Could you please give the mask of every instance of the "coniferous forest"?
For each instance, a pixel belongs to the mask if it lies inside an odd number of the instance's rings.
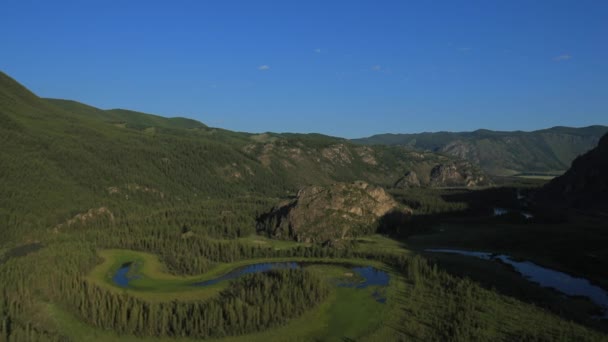
[[[603,218],[591,213],[557,214],[541,202],[523,203],[543,191],[545,181],[521,178],[496,178],[475,188],[403,185],[399,179],[407,169],[425,176],[437,165],[455,160],[447,155],[386,146],[358,146],[346,140],[319,135],[237,133],[208,127],[195,121],[172,119],[125,111],[106,111],[69,101],[50,100],[37,97],[8,76],[2,74],[0,92],[2,150],[0,156],[2,239],[0,246],[0,336],[4,341],[157,340],[231,339],[240,340],[524,340],[605,340],[607,331],[601,305],[580,297],[567,297],[531,282],[501,263],[426,251],[430,248],[447,246],[509,253],[604,284],[605,259],[585,256],[584,249],[601,251],[606,237]],[[327,241],[298,239],[298,235],[320,226],[342,232]],[[292,265],[251,272],[247,270],[273,263]],[[568,258],[560,254],[564,236],[572,250]],[[495,216],[494,207],[509,208],[516,214]],[[365,211],[388,207],[380,218]],[[534,219],[524,219],[517,211],[534,211]],[[466,172],[475,176],[483,172],[469,164]],[[278,226],[289,227],[289,235],[278,235]],[[579,236],[575,227],[584,226],[589,235]],[[544,250],[538,250],[538,236],[543,236]]]

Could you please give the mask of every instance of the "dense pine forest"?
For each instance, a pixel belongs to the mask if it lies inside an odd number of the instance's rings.
[[[451,246],[508,253],[587,278],[606,289],[605,217],[595,213],[567,213],[558,217],[541,206],[526,202],[545,184],[541,179],[488,177],[478,166],[463,163],[454,156],[399,146],[361,146],[344,139],[316,134],[239,133],[211,127],[194,120],[158,116],[124,110],[103,110],[73,101],[39,98],[7,75],[0,72],[0,224],[0,341],[185,341],[199,339],[254,340],[447,340],[606,341],[608,329],[601,307],[584,298],[564,296],[521,278],[515,271],[498,262],[436,256],[425,249]],[[386,196],[400,211],[385,211],[361,234],[321,243],[278,239],[260,226],[261,217],[282,203],[296,200],[301,188],[309,185],[324,186],[361,181],[386,189]],[[427,176],[439,165],[466,165],[464,173],[492,180],[478,186],[401,188],[395,185],[408,171]],[[301,267],[248,274],[204,288],[192,285],[254,264],[294,261]],[[336,208],[340,218],[358,214],[357,199],[336,196],[325,201],[336,207],[313,208],[324,213]],[[571,261],[546,262],[554,254],[560,254],[565,238],[570,242]],[[130,265],[128,286],[122,288],[114,279],[123,265]],[[494,216],[495,206],[512,210],[512,215]],[[534,210],[535,218],[528,220],[517,212]],[[574,227],[589,232],[585,238],[576,234]],[[379,273],[390,280],[374,282]],[[513,285],[506,291],[501,284]]]

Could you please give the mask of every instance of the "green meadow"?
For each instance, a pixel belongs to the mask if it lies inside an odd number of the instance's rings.
[[[407,271],[381,262],[358,259],[282,258],[259,258],[230,263],[218,263],[208,273],[192,276],[178,276],[167,273],[165,267],[155,255],[138,251],[114,249],[100,250],[96,253],[104,260],[93,268],[87,278],[111,291],[121,292],[150,301],[179,301],[206,300],[218,295],[230,283],[226,281],[200,289],[190,285],[194,282],[215,278],[239,267],[261,262],[304,261],[314,263],[306,268],[331,284],[350,277],[350,270],[339,264],[371,265],[388,272],[391,278],[385,290],[386,304],[377,303],[372,296],[373,288],[361,290],[345,287],[332,286],[330,293],[323,302],[283,325],[263,331],[211,340],[216,341],[306,341],[315,340],[334,341],[355,340],[368,341],[391,340],[438,340],[454,336],[463,341],[478,337],[482,340],[505,340],[512,336],[521,336],[529,340],[602,340],[602,335],[577,324],[564,320],[545,310],[477,285],[469,280],[454,277],[430,265],[410,250],[404,248],[403,243],[378,235],[367,237],[357,245],[362,250],[379,249],[389,251],[389,255],[406,257],[409,261]],[[125,335],[89,326],[58,305],[48,303],[45,309],[63,333],[75,340],[106,341],[190,341],[194,339],[174,337],[152,337]],[[116,286],[110,277],[126,262],[137,262],[139,278],[131,281],[127,289]],[[464,257],[460,269],[474,265],[475,261]],[[487,271],[491,271],[493,266],[486,264]]]
[[[520,193],[527,195],[541,188],[545,180],[510,177],[491,177],[494,184],[477,188],[396,188],[395,182],[411,171],[426,179],[436,166],[457,163],[458,158],[435,152],[427,138],[419,135],[421,151],[402,146],[361,145],[345,139],[317,134],[253,134],[223,130],[182,118],[169,119],[125,110],[103,110],[77,102],[40,98],[0,71],[0,226],[0,341],[239,341],[606,341],[607,322],[591,318],[599,309],[585,298],[571,298],[529,282],[512,269],[496,262],[424,252],[428,248],[457,248],[502,253],[582,277],[607,288],[605,273],[607,266],[605,216],[536,217],[528,222],[518,215],[492,217],[492,207],[517,207]],[[399,216],[402,224],[382,225],[366,227],[365,232],[342,236],[338,241],[297,242],[298,238],[262,229],[261,218],[284,200],[292,201],[301,188],[362,181],[385,188],[400,209],[411,208],[411,214]],[[483,132],[470,143],[502,158],[496,167],[506,170],[529,170],[531,163],[547,151],[537,151],[519,166],[510,164],[512,152],[501,145],[503,134]],[[252,274],[198,288],[193,283],[213,279],[245,266],[264,262],[303,262],[306,267]],[[546,170],[558,170],[605,127],[572,130],[588,137],[572,151],[566,149],[570,134],[551,145],[560,157],[559,166],[544,157]],[[348,266],[372,266],[389,274],[389,285],[361,288],[335,285],[362,280]],[[112,279],[117,269],[131,262],[133,278],[127,287],[117,286]],[[357,197],[334,201],[349,204],[339,211],[327,209],[328,218],[359,212]],[[470,164],[462,171],[480,175],[481,166]],[[378,302],[373,295],[378,290],[387,302]],[[536,137],[521,148],[538,145]],[[335,228],[329,218],[322,229]],[[487,143],[486,134],[498,136]]]

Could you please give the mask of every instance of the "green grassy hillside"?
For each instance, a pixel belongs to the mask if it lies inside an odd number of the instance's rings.
[[[0,217],[6,224],[6,233],[12,237],[27,235],[29,239],[36,239],[32,232],[51,230],[82,215],[105,207],[117,221],[133,216],[141,220],[141,210],[159,220],[153,210],[170,210],[176,225],[207,226],[213,224],[214,229],[226,231],[250,224],[256,212],[270,208],[276,199],[292,194],[305,185],[361,180],[383,185],[391,185],[409,169],[426,175],[437,163],[451,161],[449,157],[431,153],[419,153],[400,147],[369,147],[355,145],[346,140],[317,134],[247,134],[212,128],[193,120],[180,118],[168,118],[123,110],[103,110],[73,101],[40,98],[6,75],[0,73],[0,166],[0,184],[5,195],[0,197]],[[206,212],[214,212],[218,207],[223,217],[192,219]]]
[[[456,158],[433,152],[419,152],[403,146],[360,146],[343,139],[315,134],[248,134],[213,128],[189,119],[167,118],[122,110],[103,110],[72,101],[41,99],[5,74],[0,73],[0,230],[0,341],[184,341],[211,337],[226,341],[286,340],[327,341],[361,340],[376,341],[408,340],[465,341],[558,340],[605,341],[605,326],[588,318],[599,309],[590,303],[573,307],[570,300],[553,307],[531,305],[528,297],[516,298],[447,273],[440,264],[430,263],[403,243],[381,235],[346,240],[339,246],[273,240],[255,234],[256,218],[305,185],[323,185],[360,180],[376,185],[391,186],[409,170],[423,178],[437,165],[455,163]],[[404,222],[402,237],[418,231],[426,232],[437,215],[467,209],[466,201],[449,202],[448,189],[392,189],[398,201],[415,209],[413,221]],[[307,269],[254,274],[205,289],[194,288],[189,280],[211,278],[252,262],[272,260],[340,263],[310,265]],[[387,285],[359,289],[339,285],[359,281],[347,265],[371,265],[391,275]],[[130,263],[141,273],[128,289],[118,288],[113,278],[118,268]],[[322,228],[336,228],[328,220]],[[519,285],[528,293],[529,285]]]
[[[569,168],[571,162],[579,155],[593,148],[604,133],[608,132],[608,126],[590,126],[581,128],[557,127],[530,132],[517,131],[513,132],[507,132],[484,130],[479,130],[472,132],[445,132],[410,134],[383,134],[361,139],[355,139],[354,142],[367,145],[375,145],[379,144],[405,146],[417,149],[442,152],[472,161],[488,172],[497,175],[512,175],[522,173],[560,174]]]
[[[103,110],[84,104],[75,101],[58,99],[44,99],[59,108],[77,115],[87,115],[91,117],[97,118],[103,122],[110,123],[120,126],[137,129],[155,128],[194,129],[206,128],[207,126],[195,120],[180,117],[170,118],[127,110],[121,109]]]

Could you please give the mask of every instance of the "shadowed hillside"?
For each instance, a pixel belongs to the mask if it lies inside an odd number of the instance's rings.
[[[590,211],[600,211],[604,213],[608,213],[608,133],[601,138],[597,147],[575,159],[570,169],[563,175],[554,179],[541,190],[537,195],[538,199],[546,204],[556,208],[570,207]]]

